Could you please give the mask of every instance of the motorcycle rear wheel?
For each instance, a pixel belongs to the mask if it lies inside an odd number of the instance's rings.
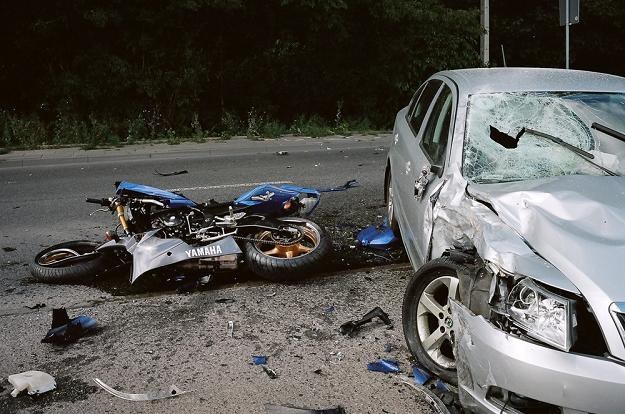
[[[246,242],[244,248],[246,262],[253,273],[264,279],[277,282],[292,282],[303,278],[318,269],[323,259],[330,252],[331,244],[328,236],[320,226],[309,220],[301,218],[281,218],[276,220],[278,224],[298,229],[302,236],[292,243],[288,244],[283,241],[279,243],[271,243],[276,241],[275,235],[270,231],[262,231],[253,236],[256,240],[262,240],[262,242]]]
[[[40,282],[52,284],[67,283],[73,284],[86,283],[92,280],[96,276],[106,270],[107,264],[107,259],[103,253],[95,251],[99,244],[94,242],[81,240],[57,244],[47,248],[38,253],[30,264],[30,272],[35,279]]]

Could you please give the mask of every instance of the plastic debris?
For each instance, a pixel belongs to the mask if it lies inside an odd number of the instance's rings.
[[[56,380],[50,375],[41,371],[27,371],[22,373],[10,375],[7,377],[8,381],[15,389],[11,392],[11,397],[17,397],[22,391],[27,390],[29,395],[42,394],[56,388]]]
[[[385,223],[381,225],[372,225],[360,231],[356,237],[359,244],[364,247],[368,247],[381,250],[385,250],[390,248],[399,241],[399,240],[388,225],[385,219]]]
[[[264,372],[268,375],[270,379],[274,379],[278,378],[278,376],[275,371],[269,368],[265,365],[261,365],[262,368]]]
[[[32,310],[38,309],[46,307],[46,304],[44,303],[37,303],[31,306],[26,305],[25,307]]]
[[[419,392],[423,396],[425,400],[430,406],[437,414],[452,414],[452,412],[444,402],[438,397],[436,393],[424,386],[414,384],[405,379],[404,378],[401,382]],[[453,412],[454,413],[458,412],[455,409]]]
[[[121,392],[109,386],[99,379],[94,377],[94,382],[103,389],[109,393],[121,399],[132,401],[148,401],[174,397],[189,392],[178,389],[175,385],[171,385],[167,390],[152,391],[141,394],[136,394]]]
[[[413,368],[413,374],[415,383],[419,385],[423,385],[432,378],[431,374],[424,368],[417,365],[415,365],[411,368]]]
[[[325,314],[329,314],[335,312],[336,309],[334,305],[331,306],[323,307],[322,312]]]
[[[154,170],[154,175],[165,176],[172,176],[186,174],[189,172],[187,170],[183,170],[177,171],[172,172],[162,173],[157,170]]]
[[[396,373],[401,371],[397,361],[393,360],[383,359],[378,360],[378,361],[367,364],[367,370],[375,372],[392,373]]]
[[[263,365],[267,363],[268,358],[267,356],[259,355],[252,355],[252,363],[255,365]]]
[[[233,337],[234,329],[234,322],[232,321],[228,321],[228,325],[227,332],[229,337]]]
[[[97,324],[96,320],[86,315],[80,315],[71,319],[70,320],[66,310],[67,309],[62,308],[58,309],[53,309],[52,318],[52,323],[51,328],[41,342],[46,343],[67,344],[75,341],[93,331]]]
[[[11,252],[16,250],[16,248],[12,247],[2,247],[2,250],[6,252]]]
[[[340,334],[352,336],[359,330],[359,328],[363,325],[372,321],[373,318],[377,317],[381,319],[383,323],[387,325],[388,329],[392,329],[393,325],[388,315],[380,307],[376,307],[370,311],[359,320],[350,321],[345,323],[340,326]]]
[[[339,406],[335,408],[319,409],[315,409],[299,408],[291,406],[285,406],[270,404],[265,404],[265,410],[267,414],[347,414],[343,407]]]
[[[280,156],[284,156],[289,154],[288,151],[278,151],[277,150],[276,155]]]
[[[220,298],[215,300],[215,303],[224,304],[234,303],[235,301],[235,299],[231,298]]]

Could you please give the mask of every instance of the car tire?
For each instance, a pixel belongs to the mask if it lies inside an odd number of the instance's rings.
[[[391,173],[390,168],[386,174],[385,185],[385,199],[387,216],[388,220],[388,224],[395,236],[400,237],[400,231],[398,222],[396,218],[395,206],[394,202],[393,189],[391,177]]]
[[[449,294],[458,300],[458,274],[464,271],[464,267],[447,258],[440,258],[429,262],[419,269],[409,282],[405,292],[402,310],[402,322],[404,334],[409,350],[422,365],[443,380],[453,384],[457,384],[457,376],[453,351],[454,330],[449,307]]]

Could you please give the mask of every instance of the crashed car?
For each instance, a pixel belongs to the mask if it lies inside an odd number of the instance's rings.
[[[469,412],[502,413],[625,413],[625,178],[620,176],[625,173],[625,78],[598,73],[551,69],[484,68],[446,71],[435,74],[419,87],[408,106],[398,112],[386,169],[385,190],[390,226],[400,235],[416,273],[407,286],[403,306],[403,328],[410,351],[427,368],[446,381],[457,384],[462,407]]]

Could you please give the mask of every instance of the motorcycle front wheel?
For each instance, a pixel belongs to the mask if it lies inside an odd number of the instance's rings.
[[[97,275],[105,271],[107,267],[107,259],[103,253],[95,250],[100,244],[89,241],[80,240],[61,243],[47,248],[38,253],[30,264],[30,272],[35,279],[40,282],[53,284],[66,283],[74,284],[79,283],[86,283],[91,280]]]
[[[256,241],[246,241],[244,248],[246,262],[253,273],[264,279],[277,282],[289,282],[301,279],[318,269],[324,257],[329,253],[331,246],[329,238],[323,229],[315,223],[309,220],[301,218],[281,218],[276,220],[276,224],[285,230],[281,235],[266,229],[252,236]],[[292,240],[284,237],[285,232],[294,234]]]

